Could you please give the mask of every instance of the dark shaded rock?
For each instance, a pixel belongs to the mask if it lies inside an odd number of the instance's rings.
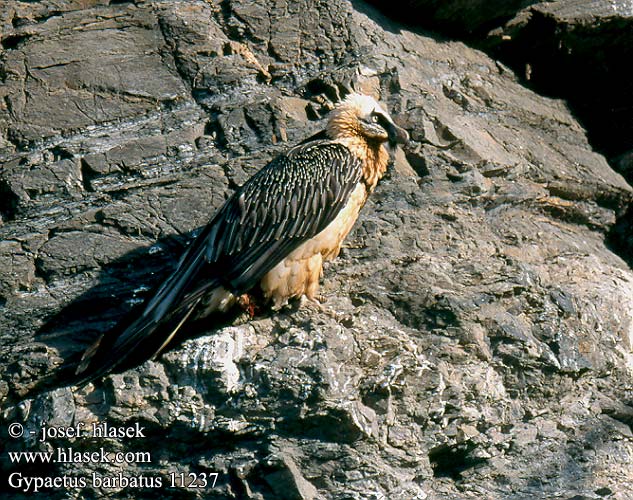
[[[594,148],[613,156],[633,150],[633,116],[633,88],[624,61],[633,58],[633,8],[629,2],[561,0],[554,2],[541,3],[523,11],[501,28],[492,32],[487,42],[494,52],[526,78],[538,92],[565,97],[588,130]]]
[[[266,458],[267,464],[271,466],[275,464],[280,470],[268,473],[264,478],[278,498],[286,500],[311,500],[318,497],[316,488],[303,477],[301,472],[292,458],[292,453],[286,449],[280,449],[277,454]]]
[[[612,228],[609,234],[608,242],[616,253],[622,256],[622,258],[632,266],[633,266],[633,208],[631,208],[623,214]]]
[[[430,0],[407,0],[400,2],[396,10],[391,3],[380,0],[372,0],[369,2],[379,8],[384,12],[400,21],[410,25],[422,26],[427,29],[435,31],[441,31],[458,38],[475,39],[484,35],[491,29],[514,17],[517,12],[530,5],[538,3],[542,0],[520,0],[500,1],[472,0],[450,0],[446,1]]]
[[[266,5],[252,1],[194,2],[69,2],[17,2],[1,10],[0,105],[0,392],[3,430],[14,421],[37,433],[44,424],[63,426],[99,423],[144,429],[145,438],[59,437],[43,444],[31,439],[3,439],[2,472],[89,478],[85,487],[43,489],[46,498],[157,498],[338,498],[443,499],[625,496],[631,488],[631,353],[633,349],[633,273],[625,261],[630,251],[632,189],[590,145],[585,131],[562,101],[532,93],[505,66],[458,42],[439,41],[411,31],[360,2],[295,2]],[[323,283],[326,311],[303,308],[249,319],[239,316],[188,324],[179,343],[161,357],[82,388],[46,390],[63,380],[63,364],[142,300],[174,265],[186,244],[231,191],[283,149],[317,131],[334,103],[352,89],[379,94],[412,138],[368,204],[340,256],[326,268]],[[121,464],[71,461],[27,466],[11,463],[6,452],[67,450],[146,453]],[[440,15],[476,36],[528,4],[512,1],[496,11],[473,4],[458,17],[451,16],[463,1],[435,5]],[[92,474],[101,478],[142,477],[163,483],[160,488],[95,485]],[[181,475],[215,481],[214,486],[186,488],[170,482]],[[7,499],[34,496],[3,483],[0,490]],[[558,1],[531,7],[556,18]]]

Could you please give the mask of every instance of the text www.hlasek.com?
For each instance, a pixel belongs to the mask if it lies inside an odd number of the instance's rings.
[[[32,451],[8,452],[10,461],[14,464],[59,463],[151,463],[151,456],[149,452],[108,452],[101,448],[97,451],[89,452],[86,451],[82,452],[76,451],[71,448],[60,448],[51,452]]]
[[[53,463],[97,463],[108,464],[113,463],[117,464],[130,463],[150,463],[152,459],[149,451],[108,452],[101,448],[97,451],[76,451],[71,448],[59,448],[54,451],[9,451],[9,460],[14,464],[33,464],[40,463],[44,464]]]

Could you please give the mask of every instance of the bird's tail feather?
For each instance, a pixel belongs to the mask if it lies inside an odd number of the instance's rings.
[[[207,293],[212,293],[220,284],[212,280],[196,290],[185,293],[190,284],[187,280],[187,273],[177,275],[173,275],[142,307],[142,314],[132,313],[133,321],[124,321],[99,337],[93,344],[86,349],[76,369],[72,385],[82,385],[107,374],[118,368],[127,368],[151,358],[160,353],[174,337],[182,325],[190,316]]]
[[[72,381],[74,385],[82,385],[107,374],[116,369],[139,363],[151,358],[164,349],[178,331],[182,325],[195,309],[199,299],[187,307],[180,307],[178,310],[157,322],[153,319],[146,316],[142,316],[123,329],[118,327],[100,336],[84,353],[75,373],[76,379]]]

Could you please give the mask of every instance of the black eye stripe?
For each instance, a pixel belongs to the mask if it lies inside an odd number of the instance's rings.
[[[387,131],[388,131],[391,126],[391,122],[382,113],[376,112],[372,112],[372,117],[377,117],[377,123]]]

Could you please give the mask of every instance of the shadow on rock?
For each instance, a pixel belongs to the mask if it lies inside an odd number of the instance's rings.
[[[631,206],[626,213],[619,217],[616,223],[612,227],[607,235],[606,243],[611,251],[618,255],[633,269],[633,206]]]

